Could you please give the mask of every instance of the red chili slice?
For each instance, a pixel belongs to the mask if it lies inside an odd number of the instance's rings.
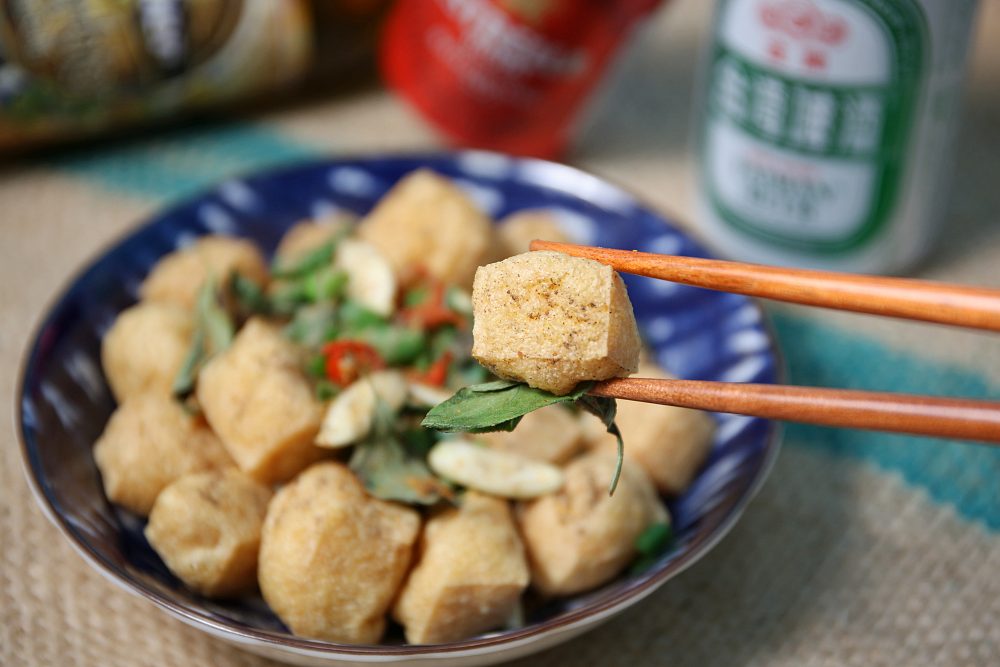
[[[327,377],[333,382],[341,386],[346,386],[355,380],[361,374],[386,367],[385,363],[377,351],[370,345],[361,341],[353,340],[341,340],[328,343],[323,347],[322,351],[326,359],[325,368]]]
[[[448,372],[453,356],[450,351],[445,351],[424,373],[417,375],[416,380],[421,383],[433,386],[443,386],[447,380]]]
[[[441,282],[428,280],[430,284],[428,297],[421,303],[411,307],[403,309],[400,313],[400,317],[404,322],[417,327],[430,330],[446,325],[453,325],[459,328],[464,328],[467,323],[464,317],[447,307],[445,300],[445,286]]]

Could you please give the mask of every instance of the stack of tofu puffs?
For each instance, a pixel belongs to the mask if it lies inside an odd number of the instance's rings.
[[[616,466],[616,442],[597,419],[557,404],[526,415],[515,431],[462,436],[472,445],[509,454],[513,461],[557,468],[559,484],[534,496],[448,480],[456,494],[430,507],[379,499],[345,462],[345,452],[371,429],[372,416],[344,410],[351,384],[334,398],[317,396],[302,347],[290,338],[279,318],[256,315],[243,321],[230,345],[204,363],[194,389],[195,409],[173,397],[172,388],[196,333],[195,303],[205,282],[238,276],[267,292],[277,285],[259,248],[243,239],[210,235],[161,259],[144,282],[139,303],[121,313],[102,341],[102,365],[118,405],[93,450],[109,500],[148,521],[145,536],[170,570],[199,595],[225,598],[260,593],[279,618],[297,635],[350,644],[378,644],[390,617],[402,626],[407,641],[417,645],[450,642],[510,626],[529,587],[540,597],[573,595],[610,582],[636,558],[635,539],[651,524],[670,521],[661,498],[683,492],[710,449],[714,422],[701,412],[637,403],[619,403],[618,420],[627,454],[617,492],[609,497],[606,486]],[[641,354],[631,308],[620,279],[604,266],[551,253],[525,253],[532,238],[568,241],[553,218],[538,210],[515,214],[495,225],[451,181],[423,169],[406,177],[340,241],[333,260],[348,273],[347,297],[388,319],[397,314],[408,277],[425,273],[449,287],[475,290],[474,356],[497,376],[520,380],[563,394],[578,382],[632,373]],[[291,262],[345,232],[355,222],[338,219],[302,222],[289,230],[277,250],[275,262]],[[451,379],[432,388],[415,381],[407,368],[388,368],[402,403],[432,405],[459,388]],[[640,376],[664,376],[663,370],[643,361]]]

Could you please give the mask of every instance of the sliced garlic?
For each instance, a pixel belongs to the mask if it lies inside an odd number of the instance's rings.
[[[433,407],[443,402],[452,396],[452,392],[433,386],[416,382],[409,382],[409,397],[407,403],[415,407],[423,407],[428,408]]]
[[[563,473],[558,467],[507,452],[493,450],[460,439],[444,440],[433,447],[428,456],[429,465],[434,472],[451,481],[475,490],[506,498],[519,499],[532,498],[557,491],[563,485]]]
[[[395,412],[405,403],[408,387],[403,375],[397,371],[380,371],[361,378],[349,386],[335,398],[327,410],[315,441],[318,445],[331,448],[345,447],[358,441],[366,436],[371,429],[378,399],[384,402]]]
[[[395,275],[391,266],[382,254],[372,245],[359,239],[345,239],[338,243],[334,264],[348,275],[346,291],[349,298],[378,314],[384,316],[390,316],[394,309],[397,284]]]

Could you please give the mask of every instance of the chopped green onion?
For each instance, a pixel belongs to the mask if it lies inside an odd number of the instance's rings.
[[[339,315],[342,326],[346,329],[356,331],[372,326],[378,326],[386,324],[385,318],[353,301],[349,300],[345,300],[340,307]]]
[[[424,351],[427,342],[425,334],[417,329],[386,325],[384,326],[372,326],[355,333],[351,337],[362,339],[376,349],[381,357],[390,365],[408,365]]]
[[[309,359],[306,364],[306,371],[310,376],[318,378],[326,378],[326,358],[322,355],[318,355]]]
[[[230,290],[235,299],[241,313],[245,316],[257,314],[266,315],[271,314],[271,304],[263,289],[255,282],[247,278],[238,272],[234,272],[229,283]]]
[[[427,287],[420,286],[408,290],[404,295],[403,302],[405,307],[414,307],[426,301],[429,293]]]
[[[316,382],[316,396],[319,401],[325,401],[330,400],[336,397],[340,390],[334,383],[328,380],[323,379]]]
[[[673,535],[671,526],[667,523],[654,523],[649,526],[636,538],[634,546],[639,553],[646,556],[657,556],[663,553],[672,540]]]
[[[338,332],[338,311],[332,303],[317,303],[301,306],[295,310],[292,319],[285,328],[285,333],[290,339],[308,347],[315,347],[335,338]]]
[[[327,266],[302,278],[301,292],[305,300],[312,303],[336,299],[341,296],[348,283],[348,277],[346,273],[331,266]]]

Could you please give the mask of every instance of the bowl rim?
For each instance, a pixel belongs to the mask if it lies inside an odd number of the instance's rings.
[[[530,643],[543,637],[590,625],[615,614],[636,603],[704,557],[730,532],[770,475],[782,446],[782,423],[767,419],[763,460],[747,491],[731,506],[714,531],[692,541],[687,551],[618,590],[544,621],[513,630],[497,632],[475,638],[440,644],[364,645],[342,644],[228,623],[215,616],[185,607],[154,589],[120,573],[74,532],[43,491],[29,452],[23,405],[28,379],[38,363],[40,336],[69,298],[76,285],[102,262],[108,253],[159,222],[164,213],[213,194],[220,183],[288,172],[310,167],[396,159],[427,162],[485,156],[561,170],[576,178],[595,179],[641,210],[663,219],[683,234],[701,241],[686,225],[676,225],[678,217],[646,202],[642,197],[601,174],[558,162],[476,149],[429,151],[425,150],[352,153],[293,162],[235,174],[182,197],[168,201],[106,242],[65,279],[44,305],[28,337],[17,373],[14,417],[22,470],[34,499],[49,521],[57,528],[83,560],[106,579],[127,592],[148,601],[184,623],[240,645],[257,644],[290,651],[303,656],[348,656],[358,661],[384,661],[387,657],[402,660],[499,652]],[[768,353],[772,356],[778,382],[787,377],[786,359],[779,349],[771,316],[756,298],[746,297],[761,315],[760,324],[768,336]]]

